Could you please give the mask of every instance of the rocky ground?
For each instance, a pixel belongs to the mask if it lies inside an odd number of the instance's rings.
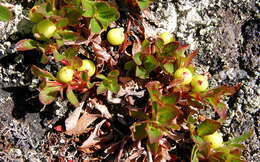
[[[153,12],[152,16],[146,18],[147,22],[158,32],[167,30],[175,34],[177,39],[190,44],[192,49],[200,48],[200,52],[195,62],[202,72],[208,72],[210,76],[210,84],[212,88],[218,85],[242,83],[242,87],[236,95],[226,100],[229,107],[229,118],[222,129],[225,139],[240,135],[244,132],[253,129],[254,133],[250,140],[246,140],[246,148],[244,152],[244,156],[247,161],[260,161],[259,149],[260,151],[259,130],[260,118],[259,114],[260,102],[260,59],[259,55],[260,47],[260,39],[259,35],[260,29],[260,2],[252,0],[159,0],[150,7]],[[44,161],[57,159],[78,160],[73,157],[79,157],[80,152],[76,150],[76,144],[70,140],[64,135],[57,133],[53,130],[54,125],[60,122],[64,117],[67,112],[66,100],[63,102],[59,101],[45,108],[38,101],[36,86],[38,82],[30,73],[30,65],[39,63],[39,55],[29,52],[23,53],[19,53],[14,50],[14,44],[19,40],[27,37],[30,32],[30,24],[26,19],[26,8],[33,4],[23,4],[12,2],[14,6],[15,17],[10,23],[0,23],[0,139],[0,161]],[[84,160],[84,155],[80,158]]]

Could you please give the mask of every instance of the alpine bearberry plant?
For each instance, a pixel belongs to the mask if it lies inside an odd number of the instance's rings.
[[[122,2],[129,8],[127,27],[119,24],[120,13],[115,5],[109,1],[89,0],[64,0],[60,1],[48,0],[34,6],[29,12],[29,19],[35,24],[32,30],[33,38],[20,40],[16,45],[17,51],[23,51],[36,49],[42,52],[42,63],[47,64],[50,60],[55,61],[60,68],[55,75],[34,65],[31,69],[32,73],[42,81],[39,87],[39,97],[42,104],[47,105],[55,101],[58,96],[64,97],[64,92],[67,98],[76,108],[73,114],[73,119],[77,116],[78,123],[66,126],[68,135],[76,135],[88,133],[87,127],[100,116],[86,112],[80,117],[80,99],[93,105],[105,116],[110,132],[114,127],[109,125],[111,116],[103,103],[112,102],[111,97],[120,96],[126,85],[125,82],[130,80],[137,83],[147,91],[149,95],[142,95],[144,103],[139,108],[125,99],[122,105],[130,105],[135,108],[121,107],[122,111],[127,111],[128,117],[132,119],[130,130],[131,138],[125,137],[121,140],[131,140],[132,148],[137,142],[146,147],[147,155],[134,157],[135,160],[141,159],[153,159],[157,161],[173,160],[170,148],[183,144],[194,145],[186,154],[190,153],[190,157],[183,158],[194,162],[201,161],[241,161],[241,151],[243,147],[240,143],[250,137],[251,132],[225,142],[219,130],[227,117],[228,108],[223,102],[223,98],[234,94],[239,90],[240,84],[233,86],[225,85],[210,89],[207,77],[202,74],[198,74],[195,66],[191,62],[198,52],[198,49],[188,54],[189,45],[184,45],[177,41],[171,33],[167,32],[162,33],[156,38],[146,38],[145,29],[142,23],[142,17],[137,14],[140,10],[147,8],[152,0],[127,0]],[[97,133],[104,122],[102,120],[96,127],[92,133],[80,148],[87,153],[100,148],[102,142],[107,142],[111,138],[100,136],[104,133]],[[215,119],[202,118],[201,111],[210,109],[218,115]],[[108,152],[117,148],[124,148],[125,143],[118,142],[105,150]],[[89,100],[81,96],[88,93]],[[106,95],[107,101],[103,99],[102,95]],[[132,13],[134,7],[138,12]],[[183,159],[174,155],[175,159]],[[97,143],[98,147],[92,148]]]

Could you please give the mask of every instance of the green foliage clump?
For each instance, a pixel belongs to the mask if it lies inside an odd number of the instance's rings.
[[[112,23],[116,24],[120,17],[119,11],[108,2],[89,0],[64,0],[60,1],[48,0],[47,2],[36,5],[29,11],[29,18],[35,24],[32,30],[33,36],[37,39],[24,39],[15,44],[18,51],[38,49],[43,53],[41,62],[47,64],[50,59],[62,65],[56,76],[33,65],[31,69],[32,73],[41,79],[39,98],[42,104],[47,105],[55,101],[58,96],[64,97],[64,91],[68,100],[76,107],[80,106],[79,98],[87,92],[93,96],[106,95],[108,90],[117,95],[123,85],[122,78],[126,77],[143,85],[149,94],[149,99],[143,98],[147,103],[140,109],[129,109],[129,115],[134,121],[131,127],[131,133],[132,141],[142,141],[155,160],[163,154],[168,155],[168,150],[161,144],[169,139],[174,140],[173,144],[189,141],[193,145],[190,160],[194,162],[199,161],[240,161],[242,147],[239,143],[249,138],[251,132],[229,141],[223,142],[223,138],[218,132],[227,116],[228,109],[221,99],[226,96],[232,95],[239,90],[240,85],[230,86],[225,85],[211,89],[206,76],[196,73],[196,68],[192,63],[192,59],[197,55],[198,49],[188,54],[189,45],[184,45],[179,42],[169,33],[164,33],[158,38],[145,38],[142,24],[135,25],[132,30],[131,25],[134,18],[129,15],[128,27],[116,28],[121,30],[119,34],[107,34],[108,43],[103,35]],[[133,8],[137,6],[141,9],[147,8],[153,0],[128,0],[127,5]],[[219,116],[215,119],[199,119],[201,109],[211,109]],[[188,133],[189,137],[178,137],[177,141],[175,137],[179,132]],[[132,50],[129,55],[126,49]],[[118,41],[115,43],[110,41]]]

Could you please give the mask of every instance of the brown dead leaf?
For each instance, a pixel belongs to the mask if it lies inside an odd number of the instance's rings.
[[[168,141],[164,138],[163,138],[158,142],[160,143],[159,146],[158,151],[154,159],[154,161],[159,162],[168,162],[166,161],[171,160],[171,156],[170,156],[169,152],[168,152],[171,146]]]
[[[108,119],[111,119],[112,117],[112,116],[108,110],[107,106],[102,104],[98,103],[96,99],[92,99],[89,104],[90,104],[94,105],[89,107],[94,107],[101,112],[102,116]]]
[[[139,157],[140,159],[141,157],[145,159],[146,159],[146,149],[141,145],[141,141],[137,141],[133,143],[131,150],[130,149],[128,155],[131,155],[124,161],[127,162],[134,162],[139,161]]]
[[[94,42],[93,45],[93,49],[97,57],[98,58],[105,61],[106,62],[107,62],[111,59],[111,55],[107,52],[105,48],[103,48],[98,44]]]
[[[107,92],[107,101],[110,103],[116,104],[120,104],[122,99],[117,97],[114,97],[112,92],[109,90]]]
[[[104,145],[101,143],[106,142],[112,139],[113,137],[112,133],[110,133],[106,135],[102,135],[101,127],[106,121],[107,120],[102,120],[101,122],[96,125],[94,131],[92,132],[91,133],[87,140],[83,142],[83,144],[78,148],[82,151],[86,153],[93,153],[94,149],[95,150],[103,149],[105,145]]]
[[[131,137],[127,136],[125,137],[121,140],[118,142],[111,144],[104,152],[109,154],[114,153],[119,150],[120,150],[115,160],[113,161],[118,162],[119,162],[122,156],[123,150],[126,143],[130,138]]]
[[[147,39],[151,37],[154,38],[158,37],[157,34],[154,29],[147,21],[148,20],[153,20],[154,18],[154,17],[150,10],[146,10],[142,12],[142,17],[143,15],[144,19],[142,19],[142,25],[144,29],[144,33],[145,39]]]
[[[143,97],[145,92],[145,90],[139,90],[140,88],[137,83],[132,80],[128,82],[126,82],[128,83],[123,86],[125,87],[120,86],[120,89],[117,95],[117,97],[128,96],[135,96],[139,98]]]
[[[136,53],[141,52],[142,47],[141,42],[141,41],[137,35],[132,32],[131,35],[134,36],[135,39],[133,44],[132,51],[132,52],[133,57]]]
[[[81,110],[82,112],[82,107],[84,103],[80,103],[82,104],[74,110],[65,121],[66,132],[67,131],[69,131],[76,127],[78,120],[80,116]]]
[[[75,127],[71,129],[66,131],[65,133],[69,135],[77,135],[88,132],[89,131],[88,128],[89,125],[94,122],[97,118],[102,117],[98,114],[89,114],[88,112],[84,112],[84,113],[79,119],[79,121],[78,119]],[[71,122],[75,122],[76,121],[71,121]],[[73,120],[73,118],[71,119]],[[73,125],[72,123],[71,125]]]

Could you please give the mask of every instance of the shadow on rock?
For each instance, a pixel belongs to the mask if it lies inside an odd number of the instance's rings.
[[[6,88],[3,90],[10,92],[14,103],[14,107],[12,113],[13,117],[17,119],[19,119],[24,118],[27,113],[38,113],[43,107],[38,98],[38,92],[36,91],[32,91],[34,92],[29,91],[28,87],[8,87],[10,88]]]

